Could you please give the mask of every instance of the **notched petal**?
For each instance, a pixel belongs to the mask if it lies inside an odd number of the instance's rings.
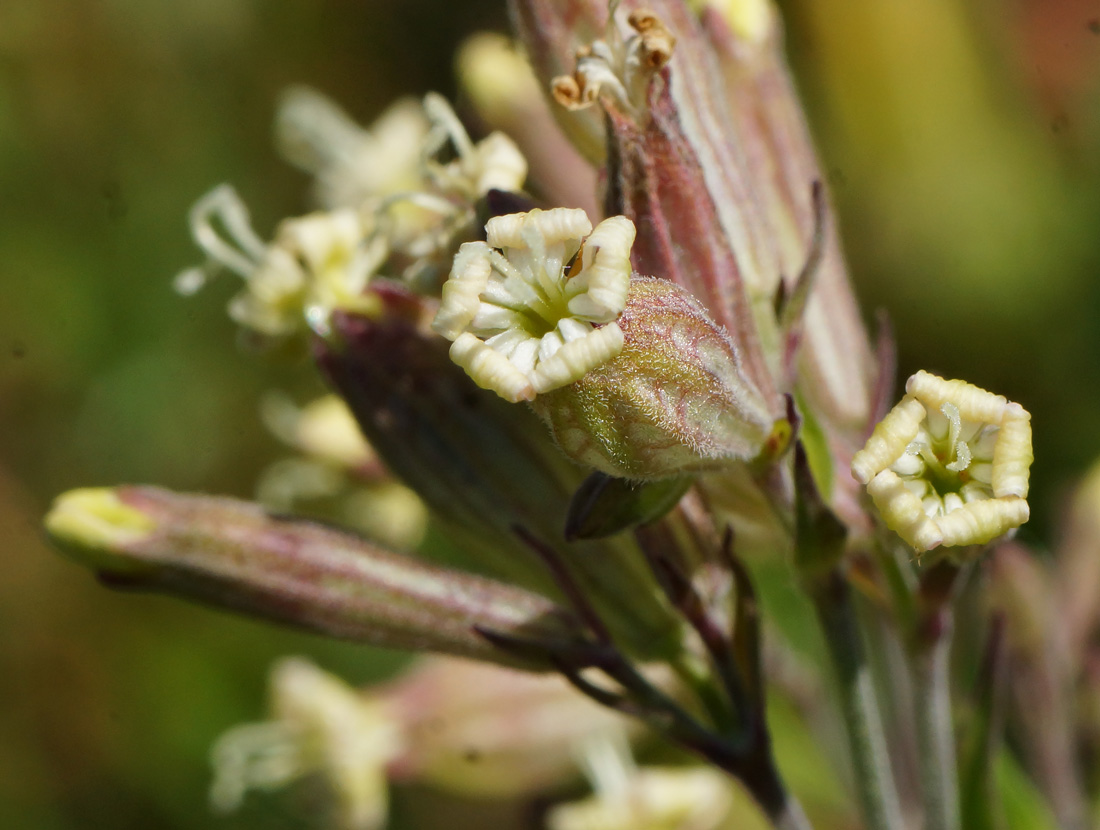
[[[622,332],[615,322],[624,311],[630,286],[630,249],[636,233],[633,224],[622,216],[604,220],[594,230],[586,214],[580,209],[553,209],[491,217],[486,226],[487,242],[464,244],[456,256],[450,278],[443,287],[442,302],[433,325],[435,331],[454,342],[450,356],[481,386],[510,401],[531,400],[534,396],[569,385],[617,355],[623,346]]]
[[[920,553],[940,544],[947,546],[983,545],[1025,523],[1030,515],[1026,500],[1029,470],[1032,459],[1030,416],[1020,405],[961,380],[947,380],[921,370],[906,382],[906,396],[876,427],[866,446],[854,456],[851,469],[854,477],[865,485],[885,525]]]

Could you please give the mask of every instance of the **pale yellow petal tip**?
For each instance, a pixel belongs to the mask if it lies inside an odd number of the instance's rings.
[[[155,522],[145,514],[123,502],[113,488],[85,488],[69,491],[57,497],[44,520],[45,528],[55,542],[68,552],[94,566],[110,564],[116,566],[125,559],[117,554],[126,546],[140,541],[148,536],[156,527]]]
[[[708,8],[716,12],[724,19],[734,35],[743,41],[752,44],[760,44],[771,36],[775,29],[775,10],[769,0],[692,0],[692,6],[699,13]]]
[[[541,94],[538,83],[527,61],[510,38],[497,33],[480,32],[469,37],[460,47],[456,62],[460,81],[480,113],[494,123],[514,119],[517,114],[516,110],[539,103]]]
[[[315,400],[303,408],[295,426],[295,444],[307,454],[327,461],[340,467],[352,469],[366,465],[375,459],[375,453],[365,439],[346,403],[336,395],[330,394]]]
[[[1029,520],[1026,498],[1032,453],[1030,416],[1022,406],[961,380],[947,380],[922,370],[907,380],[905,397],[876,427],[866,446],[853,457],[852,475],[866,487],[886,527],[895,532],[919,554],[938,546],[951,547],[987,544]]]
[[[861,484],[866,485],[880,472],[885,469],[897,459],[897,447],[906,447],[917,435],[920,425],[926,414],[924,406],[914,398],[906,396],[875,428],[865,447],[854,455],[851,465],[852,473]]]

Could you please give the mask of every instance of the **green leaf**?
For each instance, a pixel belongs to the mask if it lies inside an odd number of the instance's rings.
[[[610,476],[597,471],[584,480],[571,499],[566,520],[565,537],[570,540],[603,538],[633,527],[655,521],[674,507],[694,481],[692,476],[684,476],[645,482],[635,482]]]

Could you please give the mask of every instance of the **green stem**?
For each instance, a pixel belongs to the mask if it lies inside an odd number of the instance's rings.
[[[903,830],[904,826],[883,730],[880,711],[849,586],[843,575],[836,569],[823,577],[819,587],[813,594],[814,602],[838,679],[844,721],[848,735],[857,791],[867,830]]]
[[[947,562],[941,562],[922,575],[921,594],[923,607],[910,655],[914,685],[917,733],[926,830],[959,830],[960,824],[958,777],[950,691],[949,662],[954,622],[953,604],[954,594],[959,582],[960,568]]]
[[[813,830],[813,829],[798,800],[789,794],[784,787],[774,766],[768,758],[768,763],[761,764],[756,769],[746,768],[739,773],[738,777],[755,798],[770,820],[775,830]]]
[[[955,747],[948,675],[948,659],[950,647],[950,636],[938,639],[930,648],[920,650],[913,658],[914,689],[917,702],[916,711],[917,735],[921,758],[920,766],[925,808],[925,830],[959,830],[959,809]]]

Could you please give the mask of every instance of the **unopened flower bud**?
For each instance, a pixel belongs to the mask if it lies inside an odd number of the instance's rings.
[[[853,476],[865,485],[887,526],[920,553],[939,546],[983,545],[1028,520],[1028,472],[1032,460],[1030,414],[1019,405],[960,380],[945,380],[922,370],[908,380],[904,399],[878,424],[864,449],[855,454],[852,463]]]
[[[498,650],[477,633],[475,626],[567,648],[582,637],[581,627],[570,614],[540,595],[507,584],[432,565],[385,550],[353,535],[310,522],[273,517],[257,505],[225,498],[185,495],[150,487],[75,490],[58,497],[44,524],[55,542],[73,558],[91,567],[101,579],[117,586],[164,591],[341,638],[368,642],[384,647],[435,651],[532,668],[550,669],[547,663]]]
[[[631,282],[629,301],[618,324],[623,336],[623,349],[617,357],[583,375],[574,384],[539,398],[534,405],[550,425],[558,445],[576,461],[623,479],[655,479],[724,466],[733,461],[771,460],[785,449],[791,428],[743,373],[739,352],[727,332],[712,320],[699,302],[683,289],[660,278],[636,277]]]
[[[1100,464],[1095,462],[1077,486],[1062,524],[1064,534],[1055,555],[1059,615],[1066,633],[1074,659],[1081,659],[1100,624]]]
[[[263,420],[273,434],[308,457],[324,461],[340,469],[359,470],[377,463],[375,453],[363,437],[347,405],[336,394],[327,394],[300,408],[284,396],[273,394],[264,399],[262,407]]]
[[[537,416],[526,407],[511,405],[492,392],[478,389],[468,375],[449,358],[445,340],[402,319],[335,315],[336,338],[318,343],[317,360],[328,380],[346,400],[365,435],[390,470],[418,493],[462,550],[465,566],[541,591],[554,590],[544,566],[515,532],[518,527],[562,550],[613,631],[645,655],[653,655],[653,645],[667,640],[670,622],[668,608],[656,598],[656,587],[638,551],[622,541],[596,540],[565,545],[564,532],[570,499],[584,475],[558,451]]]

